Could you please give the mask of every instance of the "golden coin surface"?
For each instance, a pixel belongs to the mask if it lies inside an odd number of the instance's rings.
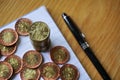
[[[36,22],[32,24],[30,31],[30,38],[33,40],[38,41],[42,41],[48,38],[50,34],[50,30],[47,24],[43,22]]]

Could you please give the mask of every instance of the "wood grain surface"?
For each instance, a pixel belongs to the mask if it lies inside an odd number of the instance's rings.
[[[95,53],[95,54],[98,59],[110,76],[112,80],[119,80],[120,78],[120,0],[0,0],[0,27],[22,16],[43,5],[45,5],[56,23],[66,39],[70,45],[82,64],[90,76],[92,80],[102,80],[102,78],[94,66],[86,55],[78,44],[74,37],[70,31],[67,27],[61,16],[62,13],[65,12],[70,16],[71,16],[74,21],[85,35],[88,42]]]

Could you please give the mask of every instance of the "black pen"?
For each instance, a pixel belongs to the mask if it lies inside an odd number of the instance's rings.
[[[73,34],[80,45],[81,47],[89,58],[92,62],[100,74],[104,80],[111,80],[109,76],[98,60],[89,46],[85,39],[85,38],[84,34],[80,31],[71,19],[71,18],[64,13],[63,12],[62,16],[64,20]]]

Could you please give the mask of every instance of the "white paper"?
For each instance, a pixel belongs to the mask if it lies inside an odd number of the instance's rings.
[[[51,47],[58,46],[58,45],[63,46],[67,48],[70,54],[70,60],[66,63],[69,63],[75,65],[78,69],[80,73],[80,75],[79,80],[91,80],[89,76],[80,62],[77,58],[75,54],[74,53],[65,39],[55,23],[50,15],[47,10],[45,6],[41,6],[41,7],[37,9],[22,17],[23,18],[28,18],[32,20],[34,22],[38,21],[42,21],[48,24],[48,25],[50,29],[50,33]],[[20,42],[18,46],[17,51],[14,53],[22,58],[24,53],[29,50],[34,50],[34,49],[28,36],[20,36]],[[49,50],[46,52],[41,52],[42,56],[43,55],[45,63],[46,62],[52,62],[51,58],[50,60]],[[17,20],[14,21],[0,28],[0,32],[1,31],[6,28],[11,28],[15,29],[14,26]],[[20,74],[18,74],[11,80],[21,80],[20,78]],[[5,57],[2,57],[0,60],[4,60]],[[41,77],[40,80],[43,80]],[[61,80],[60,78],[59,80]]]

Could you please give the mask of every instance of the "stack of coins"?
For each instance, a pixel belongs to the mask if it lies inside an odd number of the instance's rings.
[[[49,39],[50,34],[50,30],[47,24],[43,22],[39,21],[40,22],[34,22],[31,26],[29,34],[30,36],[31,41],[34,47],[37,51],[45,51],[49,49],[50,43],[50,37]]]

